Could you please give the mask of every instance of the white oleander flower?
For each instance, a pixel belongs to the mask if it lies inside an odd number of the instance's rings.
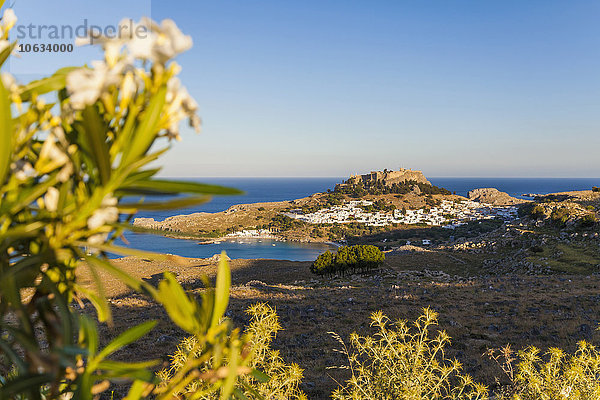
[[[54,121],[55,125],[53,125],[52,133],[59,143],[65,147],[69,146],[69,142],[68,142],[64,131],[62,127],[57,125],[60,123],[60,119],[57,117],[52,117],[52,118],[57,120]]]
[[[193,41],[189,35],[184,35],[177,26],[174,21],[170,19],[166,19],[161,22],[160,28],[158,35],[155,51],[158,56],[162,56],[168,59],[175,57],[175,56],[188,50],[192,47]]]
[[[198,133],[200,129],[200,119],[196,113],[198,109],[198,105],[195,100],[191,97],[186,88],[182,86],[180,80],[175,77],[168,80],[167,87],[166,102],[168,105],[167,114],[169,117],[169,125],[167,129],[167,136],[172,139],[180,140],[179,133],[179,124],[181,120],[187,117],[189,119],[189,123]]]
[[[58,181],[63,183],[68,181],[71,177],[74,171],[73,166],[71,162],[69,162],[60,170],[57,176]]]
[[[11,173],[20,181],[24,181],[29,178],[35,176],[36,171],[31,164],[27,161],[21,159],[11,164]]]
[[[101,227],[107,224],[113,223],[118,220],[119,213],[117,207],[117,199],[112,196],[108,196],[103,199],[102,204],[100,209],[96,210],[88,220],[87,225],[90,230],[93,230]]]
[[[122,56],[122,48],[126,46],[131,57],[165,65],[165,63],[179,54],[190,49],[193,43],[191,37],[182,33],[173,20],[169,19],[164,20],[159,24],[145,16],[139,23],[133,23],[130,18],[122,20],[119,24],[120,29],[118,37],[92,36],[90,31],[87,36],[76,39],[76,45],[97,44],[101,45],[105,53],[105,59],[110,66],[115,65]],[[129,64],[134,60],[128,59]]]
[[[17,91],[18,89],[18,85],[14,77],[14,76],[9,73],[4,72],[0,74],[0,78],[4,87],[10,92],[13,93]],[[0,52],[2,51],[0,48]]]
[[[181,53],[190,49],[193,44],[191,37],[182,33],[173,20],[169,19],[163,20],[160,25],[148,18],[143,18],[136,27],[136,33],[139,26],[146,27],[146,32],[144,37],[137,35],[133,35],[131,39],[127,44],[129,50],[134,57],[164,64],[169,60]]]
[[[145,37],[135,37],[131,38],[131,40],[127,42],[127,47],[132,57],[135,58],[145,60],[154,60],[153,51],[154,48],[155,38],[153,34],[149,32],[147,32]]]
[[[36,170],[40,173],[46,173],[52,171],[69,163],[70,159],[66,153],[56,145],[56,139],[55,135],[52,131],[45,140],[36,164]]]
[[[198,133],[200,132],[201,128],[201,121],[200,117],[196,114],[193,114],[189,119],[189,125]]]
[[[119,35],[115,37],[100,36],[92,35],[91,31],[87,32],[85,36],[76,38],[75,43],[77,46],[90,45],[99,45],[103,48],[106,62],[111,67],[117,64],[120,60],[123,61],[124,57],[121,56],[123,47],[133,38],[133,33],[130,28],[136,26],[131,19],[123,19],[119,24]],[[132,63],[132,60],[127,60],[128,65]]]
[[[48,211],[53,212],[57,211],[58,208],[59,192],[55,187],[50,187],[47,192],[44,196],[44,203],[45,207]]]
[[[118,63],[111,68],[105,62],[99,61],[92,61],[93,68],[81,68],[73,71],[68,74],[66,80],[67,89],[70,95],[71,104],[74,109],[82,109],[89,105],[94,104],[100,97],[103,91],[109,86],[120,82],[120,77],[126,65]]]
[[[99,233],[91,236],[87,239],[87,243],[91,246],[103,244],[105,243],[108,236],[108,234],[106,233]],[[88,249],[90,254],[94,254],[99,252],[96,250],[92,248],[93,249]]]
[[[7,32],[13,28],[17,21],[17,18],[12,8],[7,8],[4,12],[1,20],[0,21],[0,25],[5,34]]]
[[[128,71],[122,81],[119,92],[120,92],[121,98],[119,105],[120,109],[122,110],[126,108],[132,98],[133,98],[137,91],[138,87],[135,81],[135,77],[131,71]]]

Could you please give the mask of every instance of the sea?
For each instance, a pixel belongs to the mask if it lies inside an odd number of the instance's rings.
[[[242,239],[238,238],[210,244],[199,244],[197,240],[174,239],[155,235],[125,232],[126,243],[119,241],[117,244],[138,249],[195,258],[207,258],[225,251],[231,259],[272,259],[298,261],[311,261],[327,250],[335,250],[334,244],[314,243],[302,243],[260,239]],[[172,215],[187,214],[198,212],[219,212],[237,204],[292,200],[333,189],[336,184],[342,182],[345,178],[337,177],[321,178],[199,178],[194,181],[231,187],[244,191],[244,194],[235,196],[215,196],[210,202],[190,208],[166,211],[146,211],[138,213],[137,217],[148,217],[160,221]],[[526,194],[544,194],[564,191],[581,190],[589,190],[593,186],[600,186],[600,178],[472,178],[438,177],[429,179],[432,184],[445,188],[460,195],[466,196],[469,191],[476,188],[496,188],[515,197],[526,198]]]

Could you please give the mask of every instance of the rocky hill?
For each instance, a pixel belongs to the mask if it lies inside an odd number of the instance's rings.
[[[478,188],[480,189],[475,189],[468,192],[468,196],[470,200],[493,205],[511,205],[522,204],[528,201],[520,199],[513,197],[511,197],[508,193],[502,192],[497,189],[493,188]]]

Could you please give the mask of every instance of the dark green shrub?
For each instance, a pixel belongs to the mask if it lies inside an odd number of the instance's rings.
[[[534,203],[525,203],[519,207],[518,210],[518,216],[521,218],[530,216],[533,208],[535,206]]]
[[[545,211],[544,207],[538,204],[534,203],[525,203],[519,207],[518,212],[519,218],[528,217],[535,219],[542,219],[545,215]]]
[[[334,256],[330,251],[326,251],[326,252],[320,255],[311,266],[311,272],[317,274],[321,275],[329,271],[333,264]]]
[[[385,255],[378,247],[371,245],[356,245],[352,246],[343,246],[339,248],[336,255],[328,251],[319,256],[311,266],[311,272],[319,275],[328,274],[330,275],[361,271],[362,272],[379,267],[385,260]]]
[[[596,215],[592,214],[587,214],[589,215],[585,215],[580,221],[581,226],[586,227],[590,227],[594,225],[598,222]]]
[[[452,193],[446,189],[435,186],[427,183],[423,183],[412,180],[408,180],[400,183],[394,183],[390,185],[386,185],[381,181],[350,183],[347,181],[343,184],[336,185],[333,193],[340,194],[345,194],[355,198],[359,198],[368,195],[397,194],[407,194],[414,190],[415,187],[418,187],[421,193],[430,195],[437,194],[449,195]]]
[[[269,228],[273,227],[277,228],[281,231],[287,231],[305,225],[305,222],[291,218],[285,215],[279,214],[272,218],[268,226]]]
[[[561,227],[564,227],[571,216],[570,210],[564,207],[562,207],[552,211],[551,216],[551,220],[556,224]]]
[[[541,205],[536,205],[531,209],[530,216],[535,219],[542,219],[545,215],[545,211],[544,207],[540,206]]]

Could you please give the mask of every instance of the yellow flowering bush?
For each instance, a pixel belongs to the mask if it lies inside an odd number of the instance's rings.
[[[557,348],[551,348],[544,354],[537,348],[532,346],[515,353],[507,346],[500,351],[490,351],[491,357],[498,362],[509,379],[510,384],[502,388],[498,396],[500,400],[591,400],[600,398],[600,351],[594,346],[582,340],[574,354],[568,354]]]
[[[339,400],[377,399],[420,400],[487,400],[487,387],[474,382],[468,375],[460,374],[461,366],[456,360],[449,360],[445,357],[444,348],[449,342],[449,336],[441,330],[434,338],[430,337],[430,331],[437,323],[437,314],[429,309],[424,309],[422,314],[414,323],[412,327],[405,321],[392,322],[381,312],[374,312],[371,317],[371,324],[377,331],[374,336],[361,336],[355,333],[351,335],[349,348],[338,335],[333,334],[342,346],[341,352],[348,357],[348,365],[340,367],[351,371],[351,378],[333,392],[332,398]]]
[[[297,364],[286,364],[277,351],[272,349],[271,345],[278,331],[282,329],[276,311],[266,303],[258,303],[248,308],[247,313],[252,317],[245,332],[247,336],[249,351],[251,355],[249,366],[253,368],[255,372],[238,376],[236,383],[236,392],[240,398],[274,400],[305,400],[307,396],[298,388],[303,376],[303,372]],[[165,384],[169,383],[186,362],[202,357],[198,344],[200,339],[194,336],[189,336],[180,342],[175,353],[171,357],[171,363],[169,368],[161,370],[158,375]],[[206,383],[205,379],[197,379],[190,382],[179,394],[180,398],[217,399],[216,393],[195,397],[204,390]],[[212,367],[211,360],[207,360],[204,364],[209,371]]]

